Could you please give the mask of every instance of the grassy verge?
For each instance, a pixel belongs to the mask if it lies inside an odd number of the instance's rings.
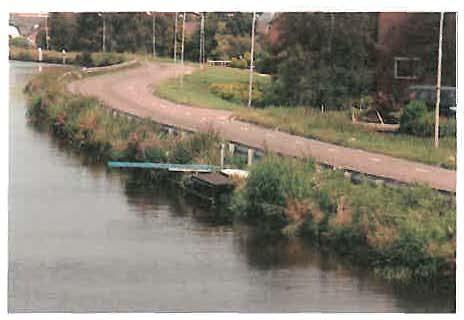
[[[257,226],[258,230],[271,233],[280,232],[290,237],[300,234],[307,236],[317,243],[327,244],[364,262],[374,269],[377,274],[383,278],[403,282],[415,281],[422,282],[441,282],[453,286],[455,276],[456,216],[455,198],[421,186],[393,186],[377,185],[367,181],[355,185],[343,177],[343,173],[319,169],[310,161],[304,162],[292,159],[285,159],[271,155],[253,166],[248,179],[236,192],[232,204],[232,211],[239,217]]]
[[[381,133],[357,126],[351,122],[350,113],[334,111],[323,113],[311,108],[298,107],[294,108],[284,107],[273,107],[248,109],[241,103],[233,102],[223,99],[210,90],[210,86],[215,83],[247,83],[249,74],[244,70],[220,67],[197,71],[184,77],[182,90],[176,80],[168,80],[160,85],[155,90],[155,94],[164,98],[180,103],[201,107],[231,110],[238,119],[270,128],[283,130],[293,134],[317,139],[335,144],[377,152],[393,156],[440,166],[448,168],[456,168],[456,137],[442,137],[439,149],[434,149],[432,139],[402,134]],[[269,77],[255,76],[258,82],[265,84],[269,82]]]
[[[212,93],[209,86],[216,83],[247,83],[248,79],[248,74],[246,70],[233,68],[213,67],[208,67],[203,70],[198,69],[191,74],[184,76],[182,90],[178,80],[172,79],[168,80],[154,89],[156,95],[178,103],[187,104],[195,106],[216,109],[234,110],[245,109],[242,104],[225,100]],[[265,83],[269,82],[269,78],[262,76],[255,81]]]
[[[113,117],[96,99],[71,95],[65,89],[65,83],[57,80],[63,71],[47,71],[36,76],[28,83],[25,90],[29,96],[28,113],[30,119],[44,125],[48,126],[55,135],[65,140],[77,149],[91,153],[101,160],[140,161],[184,163],[198,163],[215,164],[219,163],[219,140],[215,133],[194,134],[183,137],[168,135],[157,125],[148,119],[141,122],[132,121],[124,117]]]
[[[118,53],[92,53],[88,55],[83,53],[75,52],[66,52],[66,64],[73,65],[85,65],[89,67],[97,67],[118,64],[130,60],[131,55]],[[38,50],[33,48],[23,48],[11,46],[9,49],[9,59],[13,60],[37,62],[39,58]],[[61,52],[48,50],[42,50],[42,62],[48,63],[61,64],[63,63],[63,56]]]

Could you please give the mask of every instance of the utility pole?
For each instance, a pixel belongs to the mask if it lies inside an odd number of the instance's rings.
[[[248,107],[251,107],[252,99],[252,85],[253,79],[254,59],[254,44],[255,30],[256,12],[253,12],[252,26],[251,39],[251,48],[250,61],[249,82],[248,104]]]
[[[436,149],[439,145],[439,115],[441,87],[441,79],[442,57],[442,50],[443,30],[443,26],[444,14],[442,11],[440,14],[439,43],[438,52],[437,82],[436,89],[436,94],[435,117],[435,130],[434,145]]]
[[[177,22],[178,14],[176,11],[175,15],[174,32],[174,49],[173,58],[174,64],[176,64],[176,60],[177,56],[176,57],[177,41]]]

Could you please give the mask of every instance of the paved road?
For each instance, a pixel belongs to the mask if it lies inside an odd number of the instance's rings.
[[[257,148],[269,150],[291,156],[304,157],[311,156],[319,162],[324,163],[337,167],[407,183],[417,182],[426,184],[437,189],[456,192],[456,171],[437,167],[361,150],[348,148],[311,139],[301,137],[243,122],[234,120],[231,112],[181,105],[153,96],[153,86],[161,81],[181,73],[180,65],[176,70],[170,65],[150,63],[145,62],[139,67],[87,78],[70,83],[68,88],[72,92],[96,97],[109,106],[142,117],[150,117],[157,122],[196,131],[204,131],[210,129],[218,131],[223,138]],[[185,72],[191,72],[191,68],[185,66]]]

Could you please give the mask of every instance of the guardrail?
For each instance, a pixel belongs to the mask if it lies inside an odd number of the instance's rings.
[[[138,63],[138,60],[136,59],[130,61],[118,64],[110,65],[109,66],[95,67],[88,68],[84,67],[81,70],[82,72],[87,73],[101,72],[105,71],[116,70],[118,69],[127,67],[135,64]]]

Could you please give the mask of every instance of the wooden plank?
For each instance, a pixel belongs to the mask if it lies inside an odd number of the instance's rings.
[[[159,169],[172,171],[193,172],[211,172],[221,169],[217,166],[202,164],[182,164],[162,163],[140,162],[119,162],[109,161],[108,166],[112,168],[131,168],[154,169]]]

